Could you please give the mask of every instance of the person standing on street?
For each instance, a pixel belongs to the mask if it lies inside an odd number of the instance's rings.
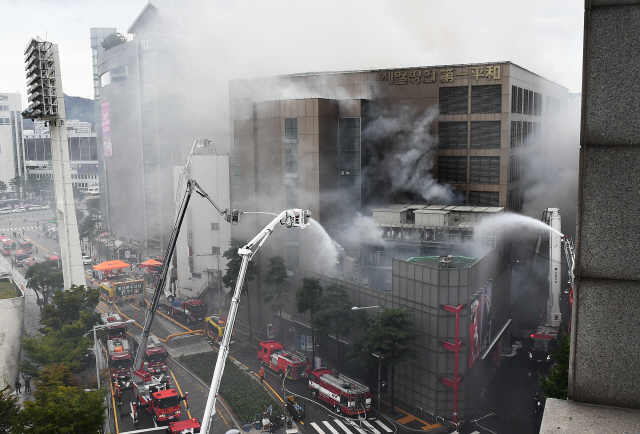
[[[265,382],[264,381],[265,373],[263,366],[262,368],[262,365],[259,371],[259,375],[261,383]]]
[[[21,394],[21,384],[18,376],[15,381],[15,388],[16,394],[17,396],[20,392]]]
[[[25,384],[24,382],[25,389],[25,393],[31,393],[31,389],[30,384],[31,377],[29,376],[25,376],[24,378]]]

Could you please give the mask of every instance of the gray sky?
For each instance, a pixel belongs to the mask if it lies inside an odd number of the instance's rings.
[[[314,71],[373,69],[484,62],[510,61],[568,88],[570,92],[581,92],[583,0],[549,1],[494,0],[474,1],[389,0],[348,1],[320,0],[310,1],[240,0],[234,1],[186,0],[198,14],[178,19],[188,28],[201,30],[206,37],[201,50],[214,50],[224,60],[227,78],[240,78]],[[0,47],[0,92],[21,92],[26,108],[26,81],[24,73],[23,50],[31,37],[39,36],[59,45],[64,93],[92,99],[92,71],[89,32],[90,27],[115,27],[124,34],[147,2],[140,0],[0,0],[3,19],[2,43]],[[158,4],[167,3],[182,8],[184,0],[162,0]]]

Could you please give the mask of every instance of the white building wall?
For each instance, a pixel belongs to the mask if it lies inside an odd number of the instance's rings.
[[[16,170],[14,162],[14,139],[17,146],[18,152],[22,152],[22,118],[20,114],[22,110],[21,101],[21,97],[19,93],[4,93],[0,92],[0,180],[9,186],[9,181],[17,175]],[[18,167],[20,172],[22,167],[22,155],[19,155]]]
[[[227,261],[222,255],[229,247],[231,236],[231,224],[227,222],[207,200],[194,193],[191,199],[182,227],[176,248],[176,253],[178,273],[177,294],[179,298],[186,299],[199,296],[203,288],[207,286],[210,272],[225,272]],[[229,172],[228,155],[194,155],[190,172],[192,177],[222,210],[230,207]],[[218,294],[211,290],[208,299],[214,306],[218,304]],[[178,175],[182,167],[174,167],[174,186],[178,186]],[[177,199],[181,201],[184,195],[185,183],[183,183],[182,190]],[[190,268],[190,253],[192,264]],[[217,284],[212,285],[217,289]],[[224,288],[220,285],[223,293]]]
[[[0,300],[0,342],[0,390],[4,389],[9,384],[13,390],[14,382],[18,374],[18,366],[20,361],[21,345],[24,328],[24,318],[25,300],[24,293],[19,290],[22,295],[14,298]],[[0,277],[0,281],[7,278]]]

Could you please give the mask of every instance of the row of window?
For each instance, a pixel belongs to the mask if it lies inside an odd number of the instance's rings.
[[[508,180],[509,182],[516,181],[524,177],[531,164],[531,154],[521,154],[517,155],[509,156],[509,165]]]
[[[520,212],[522,209],[522,196],[520,193],[520,188],[516,186],[516,188],[509,190],[507,194],[507,208],[511,211],[516,212]]]
[[[298,118],[285,118],[285,174],[290,177],[298,173]]]
[[[72,179],[97,179],[97,175],[87,174],[72,174]]]
[[[0,125],[11,125],[10,118],[0,118]]]
[[[0,105],[0,111],[9,111],[9,105]]]
[[[467,183],[467,156],[459,157],[438,157],[438,178],[440,182],[455,184],[500,184],[500,157],[470,157],[469,180]]]
[[[542,94],[525,89],[512,85],[511,113],[516,113],[528,115],[541,116],[542,114]]]
[[[510,144],[511,148],[526,146],[540,143],[542,132],[540,122],[511,121]]]
[[[501,113],[502,107],[502,85],[485,85],[481,86],[471,86],[471,114],[492,113]],[[456,86],[454,87],[443,87],[439,88],[439,106],[440,114],[469,114],[469,86]]]
[[[471,145],[471,149],[500,149],[501,121],[471,121],[471,133],[470,137]],[[461,122],[439,122],[439,149],[467,149],[467,134],[468,124],[465,120]]]

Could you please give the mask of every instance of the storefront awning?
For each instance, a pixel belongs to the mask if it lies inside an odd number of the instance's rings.
[[[481,359],[484,360],[487,355],[495,344],[500,338],[512,320],[510,319],[506,321],[506,322],[500,330],[493,339],[489,345],[481,355]]]
[[[113,260],[115,261],[106,261],[92,267],[96,270],[101,271],[130,267],[130,264],[128,264],[122,261],[118,260]]]

